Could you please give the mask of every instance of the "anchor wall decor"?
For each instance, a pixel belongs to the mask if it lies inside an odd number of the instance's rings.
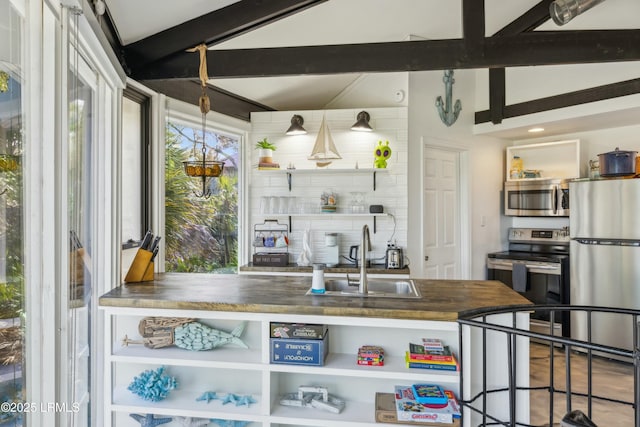
[[[460,99],[456,101],[452,111],[452,87],[455,82],[453,75],[454,74],[453,70],[445,70],[443,80],[445,84],[445,100],[443,103],[442,97],[438,96],[436,100],[436,105],[441,119],[444,124],[449,127],[456,121],[462,108]]]

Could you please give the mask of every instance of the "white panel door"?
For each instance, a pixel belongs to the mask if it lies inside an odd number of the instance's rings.
[[[425,277],[431,279],[455,279],[460,278],[461,272],[460,266],[459,205],[459,153],[425,145],[424,149],[423,186],[424,190],[423,205],[423,239],[424,267]]]

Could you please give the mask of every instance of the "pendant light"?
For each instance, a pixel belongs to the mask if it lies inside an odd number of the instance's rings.
[[[219,177],[223,173],[224,162],[215,160],[207,160],[206,137],[206,116],[210,109],[210,100],[206,92],[206,83],[208,79],[207,71],[206,56],[207,47],[206,44],[201,44],[187,51],[192,52],[198,51],[200,55],[200,62],[199,75],[201,82],[201,87],[202,93],[199,99],[199,106],[202,116],[202,139],[201,160],[196,159],[183,162],[185,172],[188,176],[196,178],[201,181],[202,187],[200,192],[194,191],[195,196],[207,199],[212,195],[210,186],[211,178]],[[194,159],[195,157],[195,147],[198,137],[194,135]]]

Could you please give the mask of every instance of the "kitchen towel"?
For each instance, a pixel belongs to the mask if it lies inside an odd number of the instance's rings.
[[[512,265],[512,286],[515,291],[520,292],[524,292],[528,291],[527,284],[527,268],[525,263],[518,263],[514,262]]]
[[[303,233],[303,241],[302,243],[303,249],[301,253],[297,259],[297,266],[310,266],[312,263],[313,255],[311,249],[311,237],[309,229],[305,229]]]

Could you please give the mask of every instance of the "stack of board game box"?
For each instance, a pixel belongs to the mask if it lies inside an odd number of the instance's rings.
[[[440,339],[423,339],[422,344],[409,343],[409,349],[405,355],[406,367],[411,368],[428,369],[454,371],[459,370],[459,366],[454,354],[450,350],[449,346],[444,345]]]
[[[384,349],[379,346],[366,345],[362,346],[358,349],[357,363],[358,365],[377,366],[384,366]]]
[[[460,406],[454,392],[435,384],[415,384],[408,386],[394,386],[394,393],[386,393],[380,392],[376,393],[376,404],[375,421],[381,423],[390,423],[419,425],[456,427],[460,426],[461,420]]]
[[[274,364],[289,364],[319,366],[323,366],[328,352],[328,325],[318,324],[288,323],[282,323],[270,322],[270,361]]]

